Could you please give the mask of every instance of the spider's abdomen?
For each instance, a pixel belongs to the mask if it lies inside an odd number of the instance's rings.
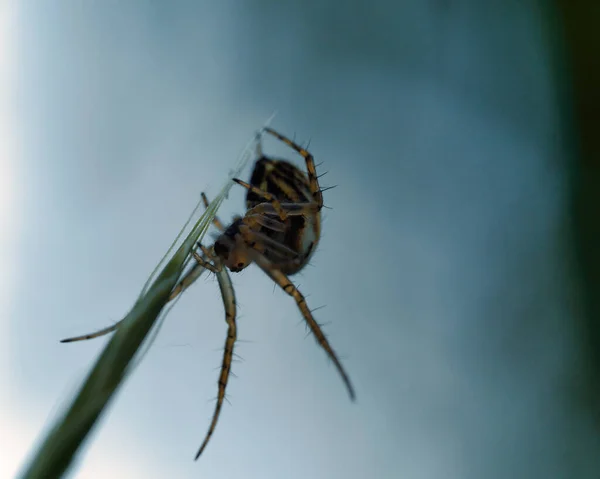
[[[256,161],[249,183],[261,190],[273,194],[282,203],[314,203],[306,174],[290,162],[263,157]],[[282,263],[272,254],[267,250],[264,255],[271,261],[284,273],[290,275],[296,273],[306,265],[317,245],[320,238],[320,212],[317,211],[309,215],[295,216],[289,216],[285,222],[286,227],[284,232],[274,231],[266,227],[261,227],[261,233],[286,246],[299,254],[299,258],[293,261]],[[246,205],[248,209],[266,201],[255,193],[249,190],[246,197]]]
[[[308,203],[313,201],[313,199],[306,174],[293,164],[284,160],[274,160],[264,156],[256,161],[249,183],[264,191],[268,192],[276,196],[281,203]],[[248,209],[261,203],[265,200],[252,191],[248,191],[246,198],[247,207]]]

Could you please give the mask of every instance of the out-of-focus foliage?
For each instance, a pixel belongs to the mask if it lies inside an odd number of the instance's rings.
[[[564,34],[564,51],[558,46],[559,54],[564,54],[564,62],[558,61],[559,65],[568,67],[561,78],[566,86],[565,91],[567,101],[565,111],[566,129],[570,135],[572,188],[572,215],[575,240],[575,252],[581,274],[580,286],[584,309],[583,320],[580,330],[584,352],[584,364],[582,377],[586,401],[600,422],[600,134],[600,28],[600,3],[592,0],[582,1],[558,0],[557,13],[560,19],[558,23]]]

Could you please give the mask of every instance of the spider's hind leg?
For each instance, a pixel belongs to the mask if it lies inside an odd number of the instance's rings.
[[[345,384],[351,399],[355,400],[355,394],[353,386],[347,374],[338,358],[311,312],[307,305],[304,297],[300,291],[292,284],[285,274],[278,269],[271,267],[268,261],[259,255],[255,260],[256,264],[277,284],[289,295],[293,297],[305,320],[319,345],[323,348],[335,365]]]

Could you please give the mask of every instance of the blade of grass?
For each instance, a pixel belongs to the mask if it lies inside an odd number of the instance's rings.
[[[66,472],[77,452],[130,370],[130,364],[164,307],[168,303],[171,292],[181,275],[185,263],[197,241],[202,238],[208,229],[219,207],[227,195],[233,183],[230,178],[239,175],[248,160],[248,155],[243,154],[222,190],[194,226],[183,243],[149,287],[144,289],[140,297],[114,334],[100,355],[81,388],[68,409],[57,421],[47,434],[34,456],[19,477],[26,479],[38,479],[59,478]]]

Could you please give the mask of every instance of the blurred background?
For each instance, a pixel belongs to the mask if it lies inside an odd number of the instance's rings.
[[[108,338],[66,345],[59,339],[92,331],[116,322],[129,310],[146,279],[204,191],[213,198],[248,141],[274,110],[279,112],[271,126],[309,146],[326,175],[321,183],[339,187],[325,193],[324,234],[311,266],[294,278],[317,313],[357,388],[357,402],[352,404],[335,369],[305,330],[295,304],[254,266],[233,277],[240,309],[237,374],[213,439],[198,463],[192,460],[211,418],[226,326],[217,283],[212,276],[202,277],[172,311],[147,357],[119,392],[69,472],[72,478],[408,478],[412,479],[599,478],[600,281],[598,147],[598,8],[587,2],[436,0],[384,1],[121,1],[39,2],[25,0],[0,3],[0,131],[0,477],[13,477],[58,413],[75,392]],[[218,215],[226,221],[244,210],[244,191],[236,186]],[[303,164],[301,157],[268,138],[264,151]]]

